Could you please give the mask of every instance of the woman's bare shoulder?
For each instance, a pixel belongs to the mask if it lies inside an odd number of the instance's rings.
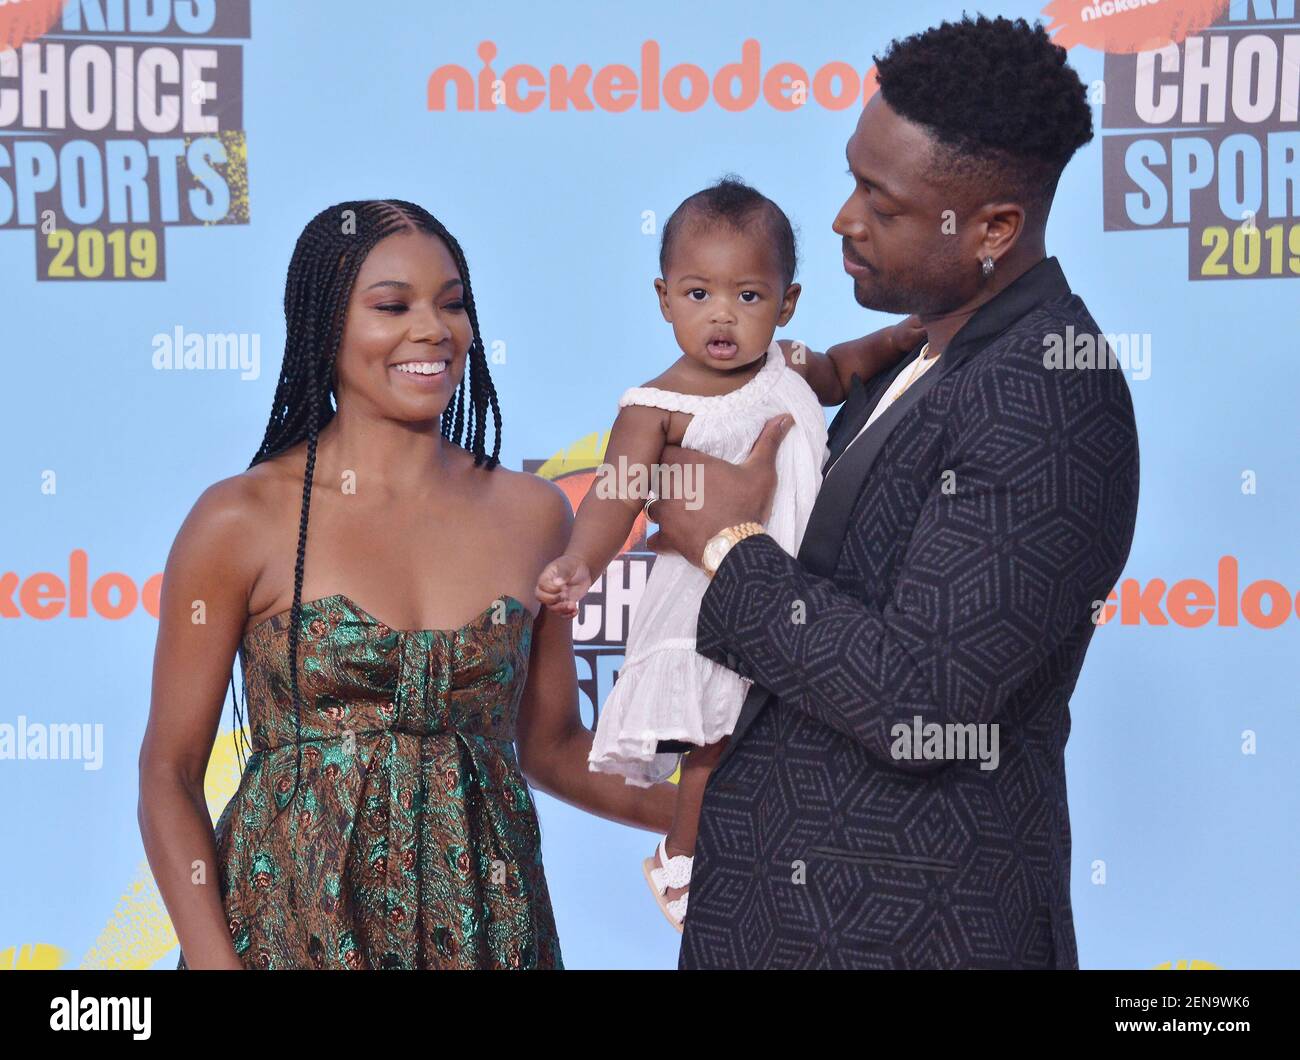
[[[574,513],[568,496],[556,482],[531,472],[517,471],[499,465],[489,473],[494,481],[490,495],[503,524],[530,527],[530,534],[541,546],[540,553],[550,558],[560,553],[567,544]]]
[[[500,466],[491,473],[502,476],[497,480],[501,503],[512,513],[526,514],[549,523],[571,518],[573,513],[567,494],[556,482],[530,472],[516,471]]]
[[[262,560],[278,526],[283,521],[294,494],[294,454],[288,453],[211,484],[197,498],[180,529],[172,552],[199,559],[228,572],[240,571],[250,584],[260,571]],[[297,491],[300,496],[302,468],[298,468]]]
[[[263,461],[241,472],[215,482],[204,490],[195,505],[195,512],[208,519],[253,522],[265,518],[287,502],[291,493],[301,493],[303,469],[301,458],[296,459],[292,451]]]

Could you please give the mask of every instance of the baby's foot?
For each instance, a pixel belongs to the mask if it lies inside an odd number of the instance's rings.
[[[693,861],[693,857],[684,853],[669,851],[666,836],[659,844],[653,856],[644,860],[643,867],[647,880],[655,894],[656,900],[665,916],[678,931],[682,931],[687,909],[689,883]]]

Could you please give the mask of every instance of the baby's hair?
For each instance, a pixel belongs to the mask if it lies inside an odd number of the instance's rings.
[[[776,203],[742,181],[734,174],[727,174],[711,186],[688,197],[673,212],[663,227],[659,255],[660,275],[666,277],[674,241],[679,237],[683,228],[724,226],[736,232],[745,232],[752,227],[761,227],[762,234],[778,255],[779,266],[786,288],[793,281],[797,267],[797,250],[794,230],[786,214]]]

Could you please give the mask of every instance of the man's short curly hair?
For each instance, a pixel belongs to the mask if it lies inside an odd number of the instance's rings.
[[[883,101],[899,115],[926,128],[937,142],[935,163],[945,179],[983,197],[1010,196],[1045,217],[1063,168],[1077,150],[1093,138],[1092,118],[1083,83],[1066,61],[1066,50],[1053,42],[1039,22],[1031,26],[1025,20],[963,16],[960,22],[947,22],[892,43],[884,57],[874,56]]]

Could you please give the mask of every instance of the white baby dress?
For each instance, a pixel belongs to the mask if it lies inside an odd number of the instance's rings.
[[[710,582],[707,573],[676,553],[656,554],[642,597],[632,610],[624,662],[600,712],[588,764],[591,771],[623,774],[627,783],[646,788],[673,775],[681,755],[655,752],[660,739],[708,745],[731,733],[751,682],[695,651],[695,635],[701,599]],[[631,387],[619,398],[619,406],[643,405],[692,414],[680,445],[735,463],[743,462],[766,421],[785,411],[796,420],[782,441],[776,460],[777,483],[766,531],[789,554],[796,555],[821,482],[821,468],[827,455],[825,415],[818,399],[803,377],[788,365],[779,345],[773,341],[757,374],[733,392],[714,396],[688,395],[651,387]]]

